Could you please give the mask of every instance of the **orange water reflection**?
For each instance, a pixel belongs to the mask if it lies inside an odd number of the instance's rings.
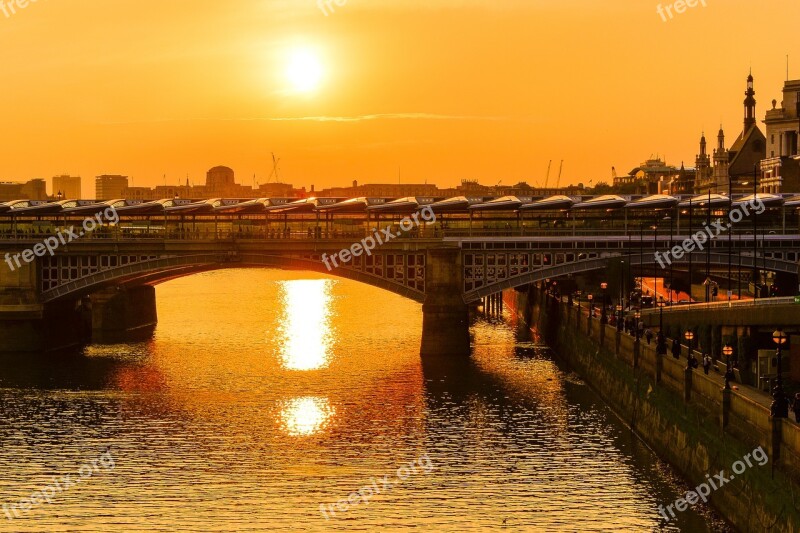
[[[283,367],[292,370],[314,370],[328,366],[333,345],[333,335],[330,324],[331,306],[331,289],[335,281],[326,279],[284,281],[280,283],[283,316],[279,328],[281,339],[270,339],[270,342],[278,342],[281,346],[281,356]]]
[[[325,428],[335,413],[334,409],[326,398],[314,397],[300,397],[285,402],[280,414],[283,428],[290,436],[306,436],[314,434]]]

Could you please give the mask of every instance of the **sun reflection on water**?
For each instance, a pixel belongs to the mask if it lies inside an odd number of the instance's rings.
[[[280,287],[283,311],[279,330],[282,337],[279,342],[281,346],[281,356],[283,367],[292,370],[314,370],[328,366],[333,343],[333,333],[330,322],[332,297],[330,292],[335,281],[324,279],[315,280],[294,280],[281,282]]]
[[[281,419],[286,432],[292,436],[307,436],[321,431],[328,423],[336,412],[326,398],[312,397],[301,397],[289,400],[284,405],[281,412]]]

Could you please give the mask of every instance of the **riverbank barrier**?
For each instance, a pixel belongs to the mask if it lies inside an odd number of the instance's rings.
[[[701,369],[686,369],[686,359],[657,355],[655,341],[648,345],[644,339],[638,340],[590,315],[588,311],[546,294],[542,289],[532,285],[525,290],[510,290],[504,298],[512,303],[513,310],[534,329],[555,352],[556,356],[582,377],[655,453],[678,470],[691,486],[705,482],[709,477],[725,469],[759,446],[769,455],[769,464],[761,468],[749,469],[709,496],[709,503],[736,528],[746,532],[798,532],[800,527],[800,428],[794,421],[771,417],[768,403],[744,388],[726,390],[721,376],[714,373],[705,375]]]

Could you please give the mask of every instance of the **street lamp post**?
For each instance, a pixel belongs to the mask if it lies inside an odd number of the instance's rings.
[[[730,303],[732,294],[732,266],[731,262],[732,254],[732,236],[734,228],[731,226],[728,232],[728,279],[727,298]],[[730,221],[731,213],[733,206],[732,177],[729,171],[728,209],[728,220]]]
[[[753,220],[753,273],[754,295],[755,300],[759,297],[758,291],[759,274],[757,266],[758,245],[757,234],[757,216],[755,212],[752,212]],[[753,202],[757,201],[757,163],[754,164],[753,183],[753,196],[754,194]]]
[[[773,334],[772,338],[777,346],[776,354],[777,358],[777,381],[776,386],[773,391],[773,402],[771,406],[771,413],[774,418],[788,418],[788,401],[784,393],[782,378],[782,347],[787,341],[787,336],[781,329],[777,329]]]
[[[673,244],[673,217],[669,216],[670,224],[670,234],[669,247],[671,251]],[[672,262],[670,262],[669,279],[669,284],[667,287],[669,290],[673,283],[673,267]],[[672,295],[670,290],[669,298],[670,306],[672,303]]]
[[[692,284],[693,280],[692,276],[693,272],[692,267],[692,255],[693,255],[690,251],[688,254],[688,269],[689,291],[689,303],[693,302],[692,301]],[[689,235],[693,234],[692,233],[692,218],[693,214],[692,203],[692,197],[689,200]]]
[[[664,334],[663,327],[663,309],[665,304],[664,299],[662,294],[659,297],[660,300],[659,305],[660,312],[659,313],[659,330],[657,338],[657,351],[659,355],[665,355],[667,351],[666,346],[666,338]]]
[[[693,341],[696,335],[689,328],[685,333],[685,338],[688,343],[687,367],[687,369],[692,368],[692,364],[691,363],[693,355]]]
[[[608,286],[607,282],[602,282],[600,285],[602,292],[602,303],[601,324],[607,324],[607,313],[606,309],[607,305],[606,298],[606,290]]]
[[[625,293],[624,280],[625,264],[624,260],[620,262],[620,292],[619,303],[624,310]]]
[[[730,384],[731,376],[732,373],[731,368],[730,358],[733,353],[733,349],[728,343],[723,349],[723,353],[726,357],[726,369],[724,377],[725,386],[725,390],[731,390]]]
[[[709,241],[706,251],[706,295],[706,303],[710,302],[711,292],[711,286],[709,282],[710,278],[710,257],[713,241]],[[711,187],[709,187],[708,193],[707,220],[706,224],[709,228],[711,225],[711,213],[712,209],[711,200]]]

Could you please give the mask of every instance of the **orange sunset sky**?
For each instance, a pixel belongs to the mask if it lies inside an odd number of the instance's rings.
[[[791,78],[800,78],[800,47],[796,38],[800,9],[796,0],[710,0],[665,22],[656,12],[656,1],[520,0],[349,0],[341,7],[332,2],[327,17],[313,0],[39,0],[7,17],[0,12],[0,44],[3,128],[0,134],[0,180],[23,180],[65,173],[83,176],[84,191],[93,191],[93,176],[104,173],[132,175],[136,186],[183,182],[203,183],[207,169],[220,163],[234,168],[240,183],[265,182],[271,170],[271,151],[281,158],[280,178],[298,186],[398,181],[431,182],[450,187],[466,177],[486,184],[543,183],[548,161],[554,159],[553,184],[559,160],[565,159],[562,184],[609,180],[612,164],[622,174],[653,154],[665,155],[669,164],[693,166],[701,129],[714,138],[721,121],[731,142],[741,130],[745,80],[752,65],[760,121],[773,98],[779,99],[789,54]]]

